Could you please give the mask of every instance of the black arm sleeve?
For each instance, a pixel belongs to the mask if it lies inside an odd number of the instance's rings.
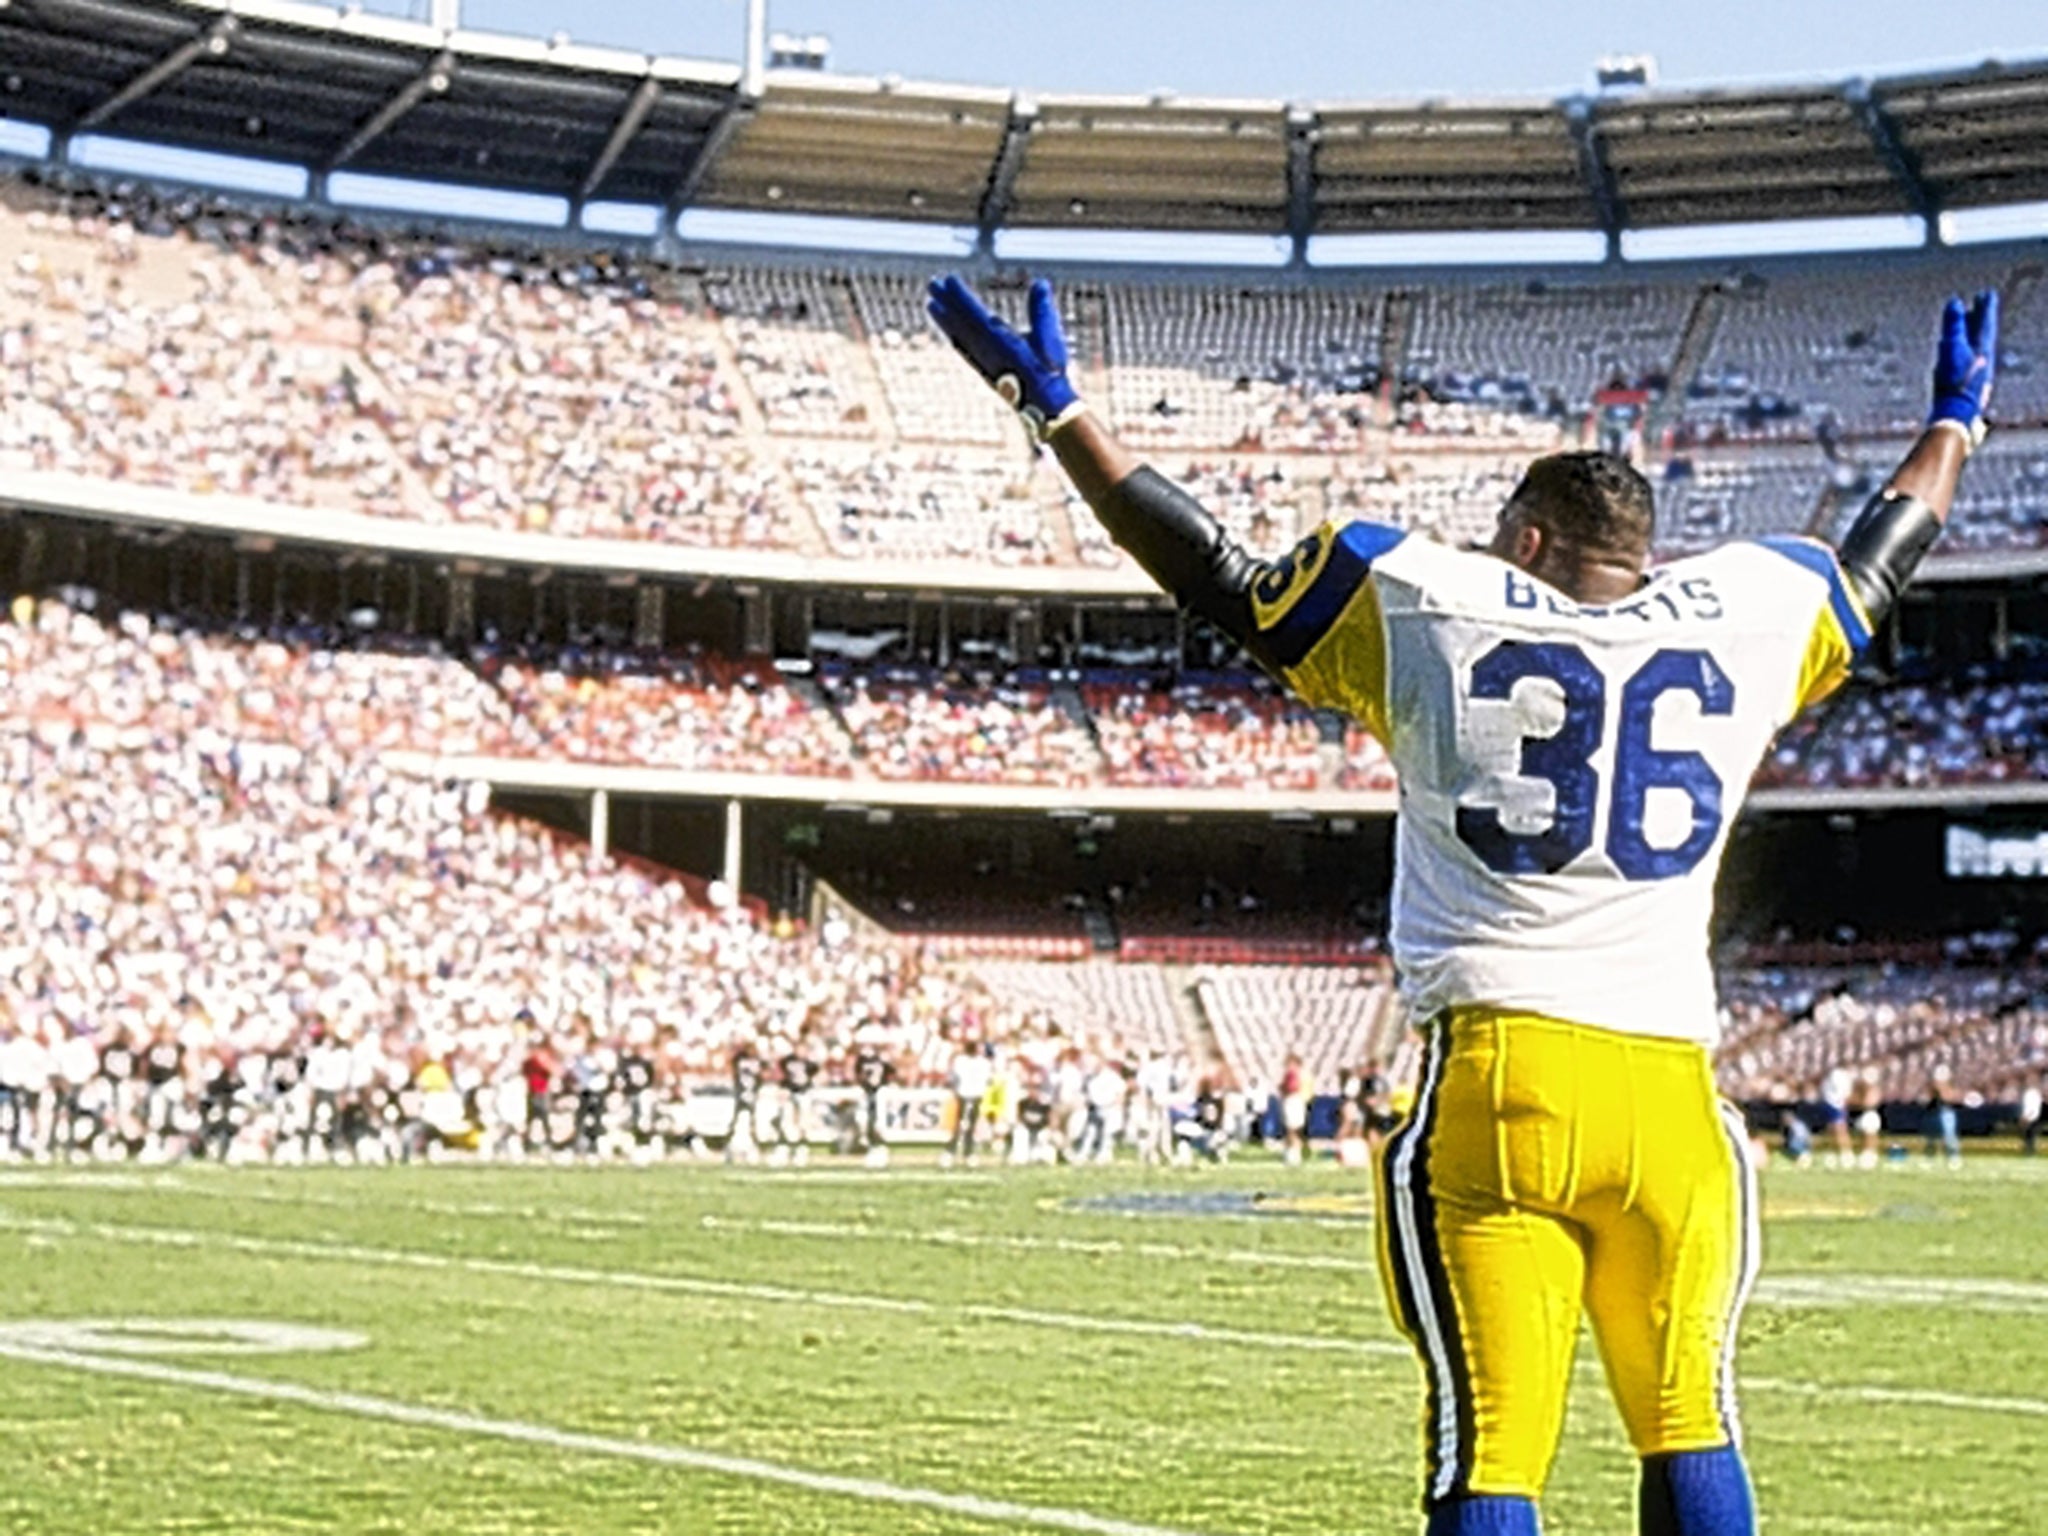
[[[1189,611],[1211,622],[1266,664],[1259,652],[1250,592],[1266,566],[1247,553],[1193,497],[1148,466],[1142,466],[1117,484],[1094,511],[1117,544],[1133,556],[1154,580]]]
[[[1942,521],[1919,499],[1881,490],[1864,508],[1842,541],[1838,557],[1845,577],[1874,626],[1881,623],[1942,529]]]

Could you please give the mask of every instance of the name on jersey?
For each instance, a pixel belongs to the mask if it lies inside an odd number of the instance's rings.
[[[1652,623],[1664,620],[1714,621],[1723,617],[1724,608],[1710,577],[1695,577],[1656,586],[1624,602],[1602,605],[1579,605],[1512,569],[1504,572],[1504,599],[1507,609],[1528,612],[1540,611],[1567,618],[1630,618]]]

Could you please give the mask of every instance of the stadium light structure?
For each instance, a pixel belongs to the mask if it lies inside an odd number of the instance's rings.
[[[662,233],[663,211],[658,205],[601,201],[584,204],[578,212],[577,226],[588,233],[634,239],[655,239]]]
[[[745,98],[758,99],[763,92],[767,47],[767,25],[766,0],[747,0],[740,93]]]
[[[1621,237],[1622,253],[1625,260],[1645,262],[1739,256],[1829,254],[1916,248],[1926,243],[1926,223],[1914,214],[1855,218],[1761,221],[1624,230]]]
[[[106,135],[86,134],[71,140],[65,156],[73,166],[294,200],[307,198],[312,177],[306,168],[291,163],[188,149]]]
[[[327,178],[326,196],[335,206],[352,206],[386,211],[561,229],[569,224],[570,202],[564,197],[337,170]]]
[[[995,232],[992,251],[998,259],[1028,262],[1057,261],[1263,268],[1283,267],[1293,259],[1293,242],[1283,234],[1242,234],[1173,230],[1032,228],[1003,228]]]
[[[779,214],[727,208],[693,207],[682,210],[675,222],[675,235],[687,242],[749,246],[777,246],[795,249],[913,255],[952,258],[969,256],[977,243],[973,227],[789,213]]]
[[[1938,216],[1937,226],[1941,242],[1951,246],[2048,238],[2048,201],[2017,204],[1984,206],[1945,211]]]
[[[1307,263],[1314,268],[1593,264],[1605,261],[1610,253],[1607,237],[1599,231],[1571,230],[1492,231],[1317,235],[1308,240]]]
[[[101,135],[219,159],[186,161],[95,147],[123,172],[288,196],[286,164],[309,169],[312,198],[340,171],[568,201],[560,221],[549,204],[406,206],[408,211],[572,225],[617,238],[667,240],[685,209],[975,228],[988,257],[1203,265],[1580,264],[1586,231],[1600,231],[1610,260],[1871,251],[2036,235],[2031,207],[2048,196],[2048,60],[1871,79],[1689,91],[1660,90],[1646,68],[1614,68],[1626,85],[1566,99],[1315,102],[1188,100],[1167,94],[1031,99],[1012,91],[768,67],[767,0],[747,0],[744,64],[662,57],[466,29],[458,0],[365,9],[283,0],[39,0],[0,8],[0,40],[11,60],[0,153],[66,159],[71,136]],[[846,250],[952,251],[952,238],[870,233]],[[812,250],[823,227],[769,224],[743,238],[765,244],[786,229]],[[1418,237],[1456,235],[1472,243],[1418,244]]]
[[[13,119],[0,118],[0,155],[36,160],[47,158],[52,153],[53,135],[49,128],[41,124]]]
[[[1655,86],[1658,72],[1654,55],[1638,54],[1606,56],[1595,61],[1594,72],[1596,87],[1603,92],[1645,90]]]

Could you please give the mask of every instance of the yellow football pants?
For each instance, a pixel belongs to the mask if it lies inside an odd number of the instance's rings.
[[[1394,1319],[1420,1352],[1425,1376],[1425,1504],[1469,1493],[1539,1496],[1559,1438],[1581,1314],[1588,1313],[1622,1419],[1639,1455],[1712,1448],[1738,1440],[1731,1363],[1737,1318],[1755,1273],[1758,1251],[1754,1180],[1739,1115],[1717,1098],[1707,1052],[1699,1046],[1478,1008],[1455,1010],[1431,1024],[1415,1109],[1380,1151],[1378,1235],[1380,1266]]]

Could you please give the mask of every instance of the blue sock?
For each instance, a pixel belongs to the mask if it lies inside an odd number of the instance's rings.
[[[1754,1536],[1756,1528],[1752,1491],[1740,1453],[1733,1445],[1711,1450],[1671,1453],[1643,1459],[1639,1499],[1639,1530],[1642,1536]]]
[[[1427,1536],[1540,1536],[1535,1502],[1520,1496],[1468,1495],[1438,1504],[1431,1510],[1426,1528]]]

